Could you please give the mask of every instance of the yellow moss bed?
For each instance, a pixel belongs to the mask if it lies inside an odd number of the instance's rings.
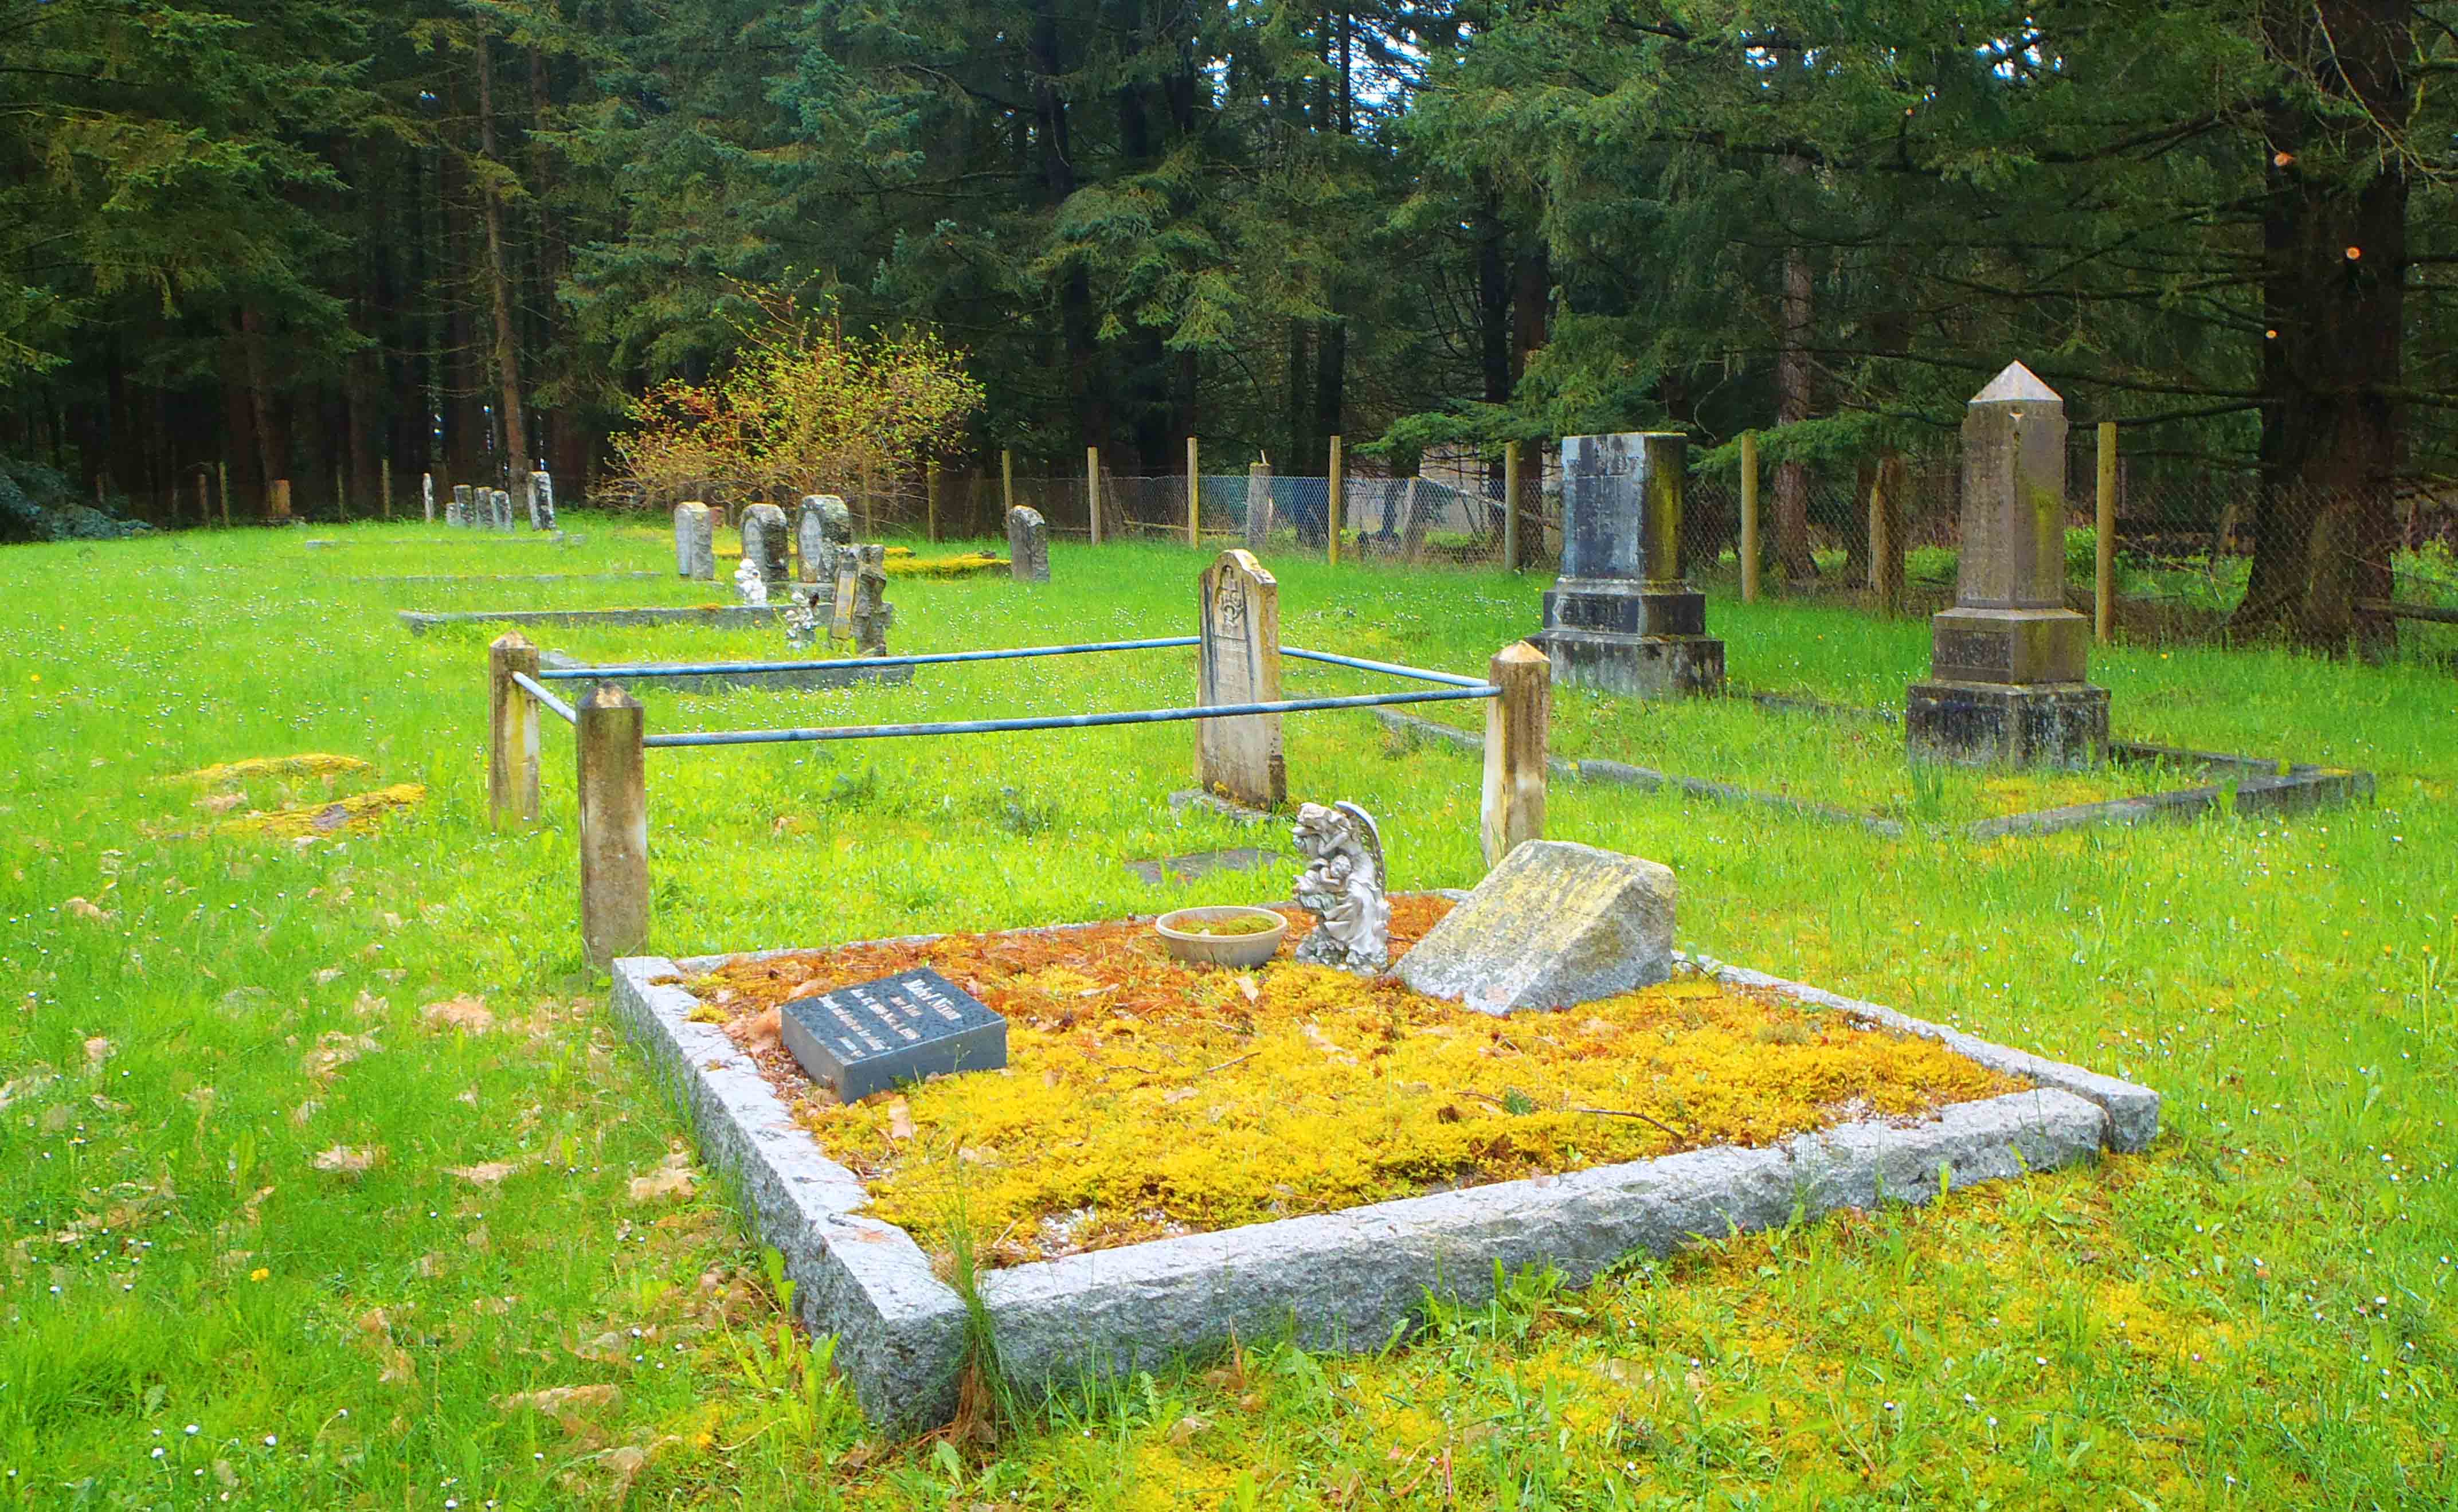
[[[968,1225],[990,1264],[1009,1264],[1723,1144],[1755,1145],[1872,1116],[1911,1120],[2023,1086],[1931,1044],[1695,977],[1566,1011],[1496,1020],[1411,993],[1390,976],[1368,982],[1280,957],[1252,973],[1170,961],[1147,923],[1116,923],[1078,931],[953,936],[923,945],[872,945],[731,963],[690,984],[711,1018],[750,1049],[827,1153],[864,1177],[876,1212],[944,1253],[952,1224]],[[844,1107],[811,1085],[776,1040],[780,1004],[926,964],[941,971],[1010,1020],[1009,1067],[940,1079]],[[1394,900],[1395,956],[1448,911],[1440,898]],[[1292,911],[1292,945],[1312,921]]]
[[[962,577],[1007,568],[1010,565],[1006,559],[983,552],[970,552],[949,557],[934,558],[890,557],[883,564],[888,577],[945,578]]]
[[[258,757],[209,766],[163,779],[169,781],[211,784],[243,782],[268,777],[304,777],[367,774],[375,770],[369,762],[354,756],[325,753],[310,753],[276,757]]]
[[[424,784],[401,783],[328,800],[292,803],[274,810],[251,812],[226,818],[212,826],[212,834],[283,839],[322,838],[374,829],[390,814],[424,803],[427,791]]]

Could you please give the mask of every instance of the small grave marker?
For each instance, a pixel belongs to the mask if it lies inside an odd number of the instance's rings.
[[[781,1016],[781,1041],[807,1073],[848,1104],[896,1086],[935,1075],[1002,1068],[1008,1064],[1007,1021],[934,970],[923,968],[784,1004]]]

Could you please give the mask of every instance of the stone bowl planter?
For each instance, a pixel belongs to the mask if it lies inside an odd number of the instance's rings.
[[[1190,907],[1167,913],[1156,920],[1154,927],[1174,958],[1192,964],[1210,964],[1244,969],[1258,965],[1275,956],[1288,930],[1287,919],[1273,910],[1244,905]],[[1188,926],[1247,917],[1268,920],[1272,927],[1248,934],[1214,935],[1196,932]]]

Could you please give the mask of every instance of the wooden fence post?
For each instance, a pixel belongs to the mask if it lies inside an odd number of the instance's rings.
[[[1186,445],[1186,480],[1187,495],[1186,517],[1187,544],[1191,547],[1199,546],[1199,503],[1200,480],[1198,439],[1190,433]]]
[[[643,709],[618,684],[599,683],[578,703],[576,728],[582,937],[590,965],[603,971],[614,958],[637,953],[646,943],[650,919]]]
[[[220,522],[224,528],[231,528],[230,514],[229,491],[226,458],[216,463],[217,486],[219,499]]]
[[[1519,842],[1543,838],[1548,777],[1548,745],[1551,700],[1551,668],[1548,654],[1521,641],[1502,649],[1489,662],[1489,679],[1502,691],[1488,703],[1479,839],[1488,866],[1497,865]]]
[[[2102,422],[2097,428],[2095,549],[2094,639],[2102,645],[2109,643],[2113,632],[2114,555],[2116,524],[2117,431],[2115,422]]]
[[[1001,452],[1001,519],[1004,520],[1008,512],[1015,507],[1013,475],[1013,456],[1011,448],[1003,448]]]
[[[1757,438],[1754,431],[1744,431],[1740,438],[1739,544],[1741,596],[1744,603],[1757,603],[1760,593],[1760,559],[1759,466]]]
[[[392,514],[392,466],[390,455],[386,453],[380,460],[380,487],[379,499],[381,518],[389,522]]]
[[[1505,444],[1504,520],[1503,536],[1503,564],[1507,570],[1517,571],[1521,565],[1520,546],[1522,503],[1520,470],[1520,442],[1510,441]]]
[[[1344,436],[1334,434],[1329,440],[1326,512],[1328,565],[1336,567],[1340,561],[1340,539],[1344,510]]]
[[[515,672],[534,678],[540,667],[540,651],[516,631],[497,638],[490,647],[490,717],[489,757],[490,826],[500,828],[509,813],[533,824],[540,813],[540,744],[538,708],[533,697],[511,679]]]
[[[199,528],[212,525],[211,503],[207,470],[200,466],[198,471],[197,484],[198,509],[198,522]]]
[[[935,545],[940,539],[939,513],[941,468],[939,461],[931,460],[926,466],[926,520],[927,539]]]
[[[290,480],[278,478],[269,485],[266,503],[267,521],[278,523],[287,522],[292,518]]]
[[[1088,520],[1090,545],[1097,546],[1101,543],[1100,513],[1101,496],[1099,450],[1096,446],[1088,446],[1086,452]]]

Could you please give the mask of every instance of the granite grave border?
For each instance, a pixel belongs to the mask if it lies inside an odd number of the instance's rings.
[[[1964,837],[1976,840],[2037,837],[2100,825],[2132,825],[2161,818],[2190,818],[2232,806],[2237,815],[2288,816],[2374,799],[2376,779],[2368,771],[2260,758],[2112,738],[2108,757],[2117,763],[2163,762],[2199,770],[2218,780],[2187,788],[1989,818],[1956,827]],[[1917,826],[1880,815],[1607,759],[1556,758],[1549,760],[1553,775],[1576,780],[1600,781],[1653,791],[1670,789],[1711,800],[1769,808],[1823,821],[1854,826],[1885,839],[1903,839]],[[1899,724],[1899,711],[1864,709],[1786,695],[1748,694],[1761,709]],[[1482,753],[1483,734],[1388,710],[1377,710],[1377,718],[1387,728]]]
[[[1754,1149],[1725,1146],[1034,1262],[986,1274],[980,1291],[1008,1378],[1030,1391],[1202,1356],[1230,1342],[1289,1332],[1308,1348],[1378,1348],[1421,1316],[1429,1295],[1486,1300],[1501,1269],[1549,1264],[1582,1284],[1635,1252],[1666,1253],[1692,1242],[1892,1200],[1925,1204],[1940,1191],[2144,1150],[2158,1131],[2159,1094],[2140,1086],[2000,1046],[1884,1007],[1703,958],[1676,957],[1725,983],[1781,992],[1806,1005],[1932,1040],[1980,1064],[2033,1082],[2031,1089],[1950,1106],[1922,1123],[1859,1122]],[[807,1327],[837,1336],[835,1362],[874,1421],[908,1432],[951,1419],[967,1337],[966,1304],[906,1231],[862,1212],[867,1196],[857,1175],[824,1156],[751,1059],[716,1025],[692,1020],[699,1002],[681,983],[720,963],[790,952],[625,958],[614,962],[612,1005],[694,1127],[704,1157],[733,1182],[756,1234],[781,1253]],[[1095,926],[1075,923],[1016,933],[1068,933]]]
[[[865,667],[857,664],[787,670],[760,670],[756,663],[745,671],[681,674],[657,679],[659,689],[681,694],[708,694],[745,690],[827,690],[863,684],[904,685],[912,683],[915,669],[910,665]],[[590,665],[561,651],[546,650],[539,654],[541,671],[559,672]]]

